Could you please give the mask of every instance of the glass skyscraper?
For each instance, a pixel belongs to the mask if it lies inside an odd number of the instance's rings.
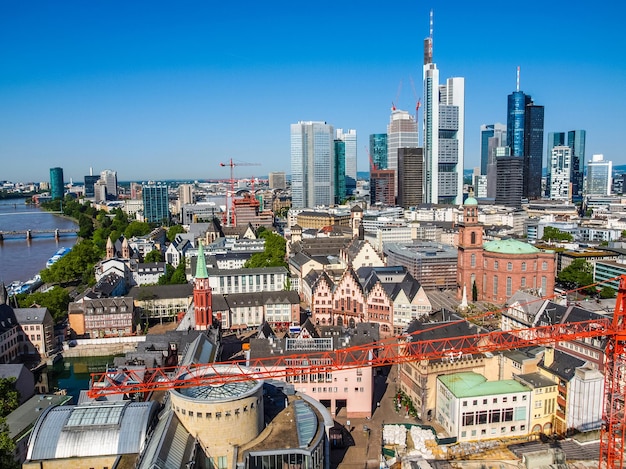
[[[346,164],[346,142],[342,140],[335,140],[334,144],[335,152],[335,204],[341,204],[346,197],[346,179],[348,179],[345,168]]]
[[[64,199],[64,183],[63,168],[59,167],[55,167],[50,169],[50,192],[52,200],[57,199]]]
[[[387,134],[385,133],[383,134],[371,134],[369,137],[369,151],[371,159],[376,168],[381,169],[387,169],[388,165],[388,157]],[[371,171],[371,165],[370,168]]]
[[[571,148],[571,162],[570,181],[572,185],[572,197],[573,201],[578,201],[582,198],[583,188],[586,130],[573,130],[566,132],[552,132],[548,134],[547,145],[547,155],[551,155],[553,147],[560,146],[567,146]],[[551,179],[550,175],[551,165],[548,165],[548,183]],[[547,189],[548,195],[550,192],[549,184]]]
[[[348,195],[353,194],[356,189],[357,173],[357,132],[353,128],[345,132],[341,129],[336,129],[336,139],[345,142],[345,168],[344,172],[345,178],[345,190]],[[340,183],[338,179],[336,183]]]
[[[333,127],[325,122],[313,121],[303,121],[291,125],[291,174],[292,208],[312,208],[320,205],[329,206],[333,204],[335,199],[335,183],[334,132]]]
[[[391,115],[390,122],[387,127],[387,168],[396,171],[395,185],[394,190],[394,195],[397,196],[398,151],[401,148],[418,148],[418,127],[414,117],[410,115],[407,111],[393,109]]]
[[[507,119],[507,143],[511,150],[511,156],[518,156],[523,157],[523,197],[530,199],[537,199],[541,197],[541,186],[543,159],[544,107],[533,103],[531,96],[517,90],[508,96]]]
[[[168,188],[166,184],[154,183],[156,184],[147,184],[142,186],[142,196],[144,207],[144,221],[151,223],[161,223],[166,224],[169,222],[170,214],[169,207]]]

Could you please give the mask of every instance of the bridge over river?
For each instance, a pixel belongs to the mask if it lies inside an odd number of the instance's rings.
[[[0,242],[1,242],[8,238],[24,237],[28,240],[31,240],[36,237],[44,237],[49,238],[53,236],[57,240],[64,236],[76,236],[78,232],[77,227],[72,229],[44,229],[40,230],[34,229],[7,231],[0,231]]]

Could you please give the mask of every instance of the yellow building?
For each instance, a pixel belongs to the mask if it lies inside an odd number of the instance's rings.
[[[526,374],[518,375],[514,378],[531,389],[530,424],[531,433],[536,434],[542,433],[547,434],[551,434],[554,430],[554,423],[558,391],[558,387],[556,382],[538,372],[535,372]]]

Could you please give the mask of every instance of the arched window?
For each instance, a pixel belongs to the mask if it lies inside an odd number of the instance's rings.
[[[472,245],[475,244],[476,244],[476,233],[473,231],[472,230],[470,237],[470,241]]]
[[[476,254],[471,254],[471,267],[476,267]]]

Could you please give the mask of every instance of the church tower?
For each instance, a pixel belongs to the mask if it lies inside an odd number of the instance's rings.
[[[195,330],[206,330],[211,327],[213,321],[212,298],[212,290],[210,286],[204,253],[201,241],[199,245],[193,293],[194,301],[195,323]]]
[[[109,236],[107,239],[106,248],[106,258],[109,259],[115,257],[115,248],[113,243]]]
[[[483,227],[478,222],[478,203],[471,191],[469,196],[466,200],[463,206],[463,220],[459,224],[458,256],[457,261],[457,298],[461,300],[463,293],[464,286],[467,291],[468,298],[473,300],[472,292],[477,291],[477,299],[481,299],[482,295],[482,278],[476,274],[482,272],[483,254]]]

